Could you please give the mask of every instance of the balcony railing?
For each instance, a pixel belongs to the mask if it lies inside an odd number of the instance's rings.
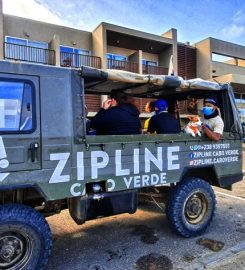
[[[55,64],[55,51],[53,50],[46,49],[28,46],[5,42],[4,45],[4,58],[7,59],[11,59],[15,60],[31,62],[44,64],[53,65]]]
[[[87,55],[71,53],[63,52],[61,52],[60,55],[61,66],[71,67],[75,67],[86,66],[97,68],[101,68],[101,58],[99,57]]]
[[[132,72],[137,73],[139,72],[139,64],[137,63],[126,61],[117,60],[107,59],[107,67],[108,69],[112,69],[123,70]]]
[[[159,66],[155,66],[147,65],[143,64],[142,66],[143,72],[143,74],[147,74],[160,75],[167,75],[168,73],[168,68],[166,68]]]

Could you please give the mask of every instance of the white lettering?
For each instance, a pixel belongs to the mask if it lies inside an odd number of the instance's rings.
[[[5,149],[5,148],[2,137],[0,135],[0,159],[3,159],[1,160],[0,161],[0,168],[5,169],[9,166],[9,161],[6,159],[5,159],[7,156]],[[0,182],[2,182],[9,174],[10,173],[0,173]]]
[[[116,168],[116,176],[130,175],[128,174],[130,174],[130,170],[128,169],[122,169],[122,165],[121,154],[122,156],[121,152],[123,151],[119,150],[116,150],[115,156]]]
[[[80,196],[83,194],[79,191],[75,191],[75,188],[77,188],[81,187],[81,184],[77,183],[76,183],[72,185],[70,189],[70,191],[71,195],[76,196]]]
[[[177,155],[173,155],[173,152],[179,152],[179,146],[174,146],[172,147],[168,147],[167,150],[168,167],[168,170],[177,170],[181,167],[180,166],[179,164],[173,164],[173,161],[175,161],[179,160],[179,156]]]
[[[139,188],[141,185],[141,180],[140,182],[141,178],[140,176],[135,176],[134,179],[134,186],[135,188]]]
[[[54,183],[69,182],[70,180],[70,175],[61,175],[65,167],[70,155],[70,153],[52,153],[54,154],[50,154],[50,160],[53,161],[59,161],[50,179],[49,183]]]
[[[158,184],[159,180],[159,176],[156,174],[152,174],[151,177],[151,185],[155,185]]]
[[[165,184],[166,182],[166,173],[161,173],[160,176],[160,180],[161,184]]]
[[[123,179],[127,188],[129,189],[130,185],[132,181],[133,177],[130,177],[128,180],[125,176]]]
[[[109,161],[109,157],[107,153],[103,151],[92,151],[91,154],[91,178],[94,179],[98,178],[98,169],[105,168],[107,165]],[[103,160],[100,162],[98,162],[99,157],[100,158]]]
[[[149,186],[149,182],[150,178],[149,175],[142,175],[142,186]]]
[[[111,184],[111,187],[108,187],[108,191],[113,191],[115,187],[115,181],[112,179],[108,179],[107,181],[107,185],[108,183]]]
[[[134,149],[134,174],[139,174],[139,149]]]
[[[84,153],[82,152],[77,152],[77,180],[84,180]]]
[[[145,173],[149,173],[150,171],[150,165],[151,161],[161,172],[162,170],[163,163],[162,158],[162,147],[157,147],[157,158],[148,150],[150,149],[145,148]]]

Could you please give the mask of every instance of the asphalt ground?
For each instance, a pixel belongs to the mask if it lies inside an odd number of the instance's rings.
[[[152,203],[142,204],[135,214],[125,214],[86,222],[85,224],[78,226],[71,218],[67,210],[58,215],[47,218],[53,234],[53,248],[47,270],[63,269],[86,270],[139,270],[200,269],[209,269],[221,270],[220,262],[227,269],[245,269],[242,258],[240,266],[233,268],[229,268],[229,264],[233,265],[233,261],[236,261],[234,247],[238,247],[240,256],[245,249],[245,183],[243,181],[233,186],[233,191],[226,191],[222,189],[215,188],[217,199],[217,207],[216,214],[213,221],[207,231],[202,236],[188,239],[182,237],[173,232],[169,225],[163,209]]]

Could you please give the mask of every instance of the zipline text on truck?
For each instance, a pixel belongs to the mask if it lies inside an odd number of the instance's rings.
[[[1,200],[0,213],[0,269],[44,269],[51,251],[52,237],[48,224],[44,217],[50,215],[59,213],[62,209],[69,209],[70,214],[77,224],[81,224],[88,220],[124,213],[134,213],[137,209],[139,197],[152,198],[156,195],[158,202],[166,204],[166,214],[170,224],[176,232],[186,237],[196,236],[203,233],[209,225],[213,217],[216,203],[215,196],[211,185],[229,189],[232,184],[242,180],[242,130],[231,86],[227,84],[221,85],[207,81],[197,80],[188,81],[172,76],[142,75],[112,70],[100,70],[83,67],[78,70],[66,68],[44,66],[0,61],[0,196]],[[193,137],[183,132],[176,134],[105,135],[86,135],[85,94],[108,95],[112,89],[126,92],[137,98],[166,99],[170,108],[176,108],[176,104],[192,98],[199,100],[211,95],[218,101],[224,125],[224,136],[217,142],[209,140],[205,135]]]

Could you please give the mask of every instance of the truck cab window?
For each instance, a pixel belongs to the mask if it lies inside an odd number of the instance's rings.
[[[0,80],[0,131],[5,133],[12,132],[16,133],[30,131],[33,129],[32,104],[32,89],[31,85],[25,82],[17,82]]]

